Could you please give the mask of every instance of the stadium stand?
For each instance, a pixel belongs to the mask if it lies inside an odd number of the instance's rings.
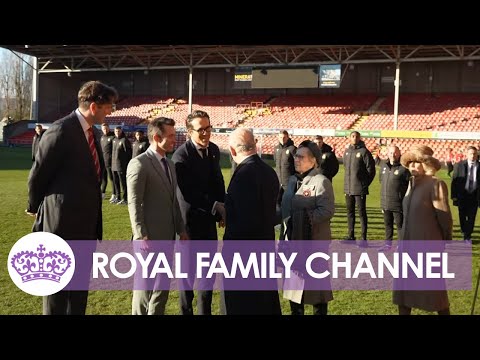
[[[480,122],[476,120],[480,117],[479,110],[479,105],[480,101],[477,94],[439,94],[434,96],[422,94],[405,94],[400,96],[399,103],[398,130],[423,130],[446,131],[480,131]],[[378,114],[374,114],[368,115],[367,119],[362,123],[362,129],[389,129],[393,128],[394,122],[394,100],[393,96],[388,96],[378,108]]]
[[[32,145],[32,143],[35,132],[34,130],[29,130],[19,135],[12,137],[8,140],[11,145]]]
[[[320,133],[322,129],[351,130],[380,130],[393,128],[393,96],[381,97],[372,94],[323,96],[315,95],[291,95],[273,96],[265,94],[256,95],[196,95],[193,99],[192,109],[201,109],[209,113],[214,128],[223,128],[248,127],[254,129],[315,129]],[[439,94],[434,96],[422,94],[401,94],[400,99],[398,130],[415,130],[465,132],[480,131],[480,123],[479,100],[477,94]],[[183,127],[188,113],[188,105],[186,99],[163,96],[136,96],[124,98],[117,103],[117,109],[106,119],[109,124],[132,125],[146,124],[150,119],[160,116],[172,117],[179,128]],[[387,143],[396,143],[404,153],[412,144],[425,144],[433,148],[437,157],[443,161],[446,157],[447,148],[464,149],[469,145],[478,146],[478,141],[458,140],[406,139],[387,139]],[[347,137],[325,137],[325,142],[336,147],[336,156],[341,157],[348,142]],[[277,142],[277,135],[260,135],[263,154],[272,154]],[[10,138],[9,143],[13,145],[30,145],[34,134],[32,129],[24,133]],[[223,133],[212,133],[212,139],[223,151],[228,151],[228,135]],[[365,138],[366,145],[375,157],[378,146],[376,138]],[[186,133],[177,132],[177,147],[186,140]],[[314,136],[291,136],[296,144]]]

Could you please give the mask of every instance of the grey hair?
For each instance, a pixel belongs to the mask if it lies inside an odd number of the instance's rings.
[[[256,146],[255,139],[253,133],[250,129],[242,128],[238,128],[230,134],[229,145],[233,148],[237,150],[241,153],[247,153],[253,151],[251,150],[256,150]]]

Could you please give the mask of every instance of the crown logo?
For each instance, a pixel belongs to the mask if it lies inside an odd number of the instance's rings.
[[[22,251],[14,255],[11,260],[11,265],[22,278],[22,282],[24,283],[35,280],[49,280],[59,283],[61,278],[70,267],[72,262],[69,255],[59,251],[51,251],[47,253],[45,248],[41,243],[36,250],[39,252],[27,251]]]

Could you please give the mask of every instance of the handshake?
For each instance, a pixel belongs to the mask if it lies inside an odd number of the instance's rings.
[[[215,214],[219,214],[221,218],[218,222],[220,228],[224,228],[226,225],[226,213],[224,203],[220,202],[216,202],[214,206],[214,212]]]

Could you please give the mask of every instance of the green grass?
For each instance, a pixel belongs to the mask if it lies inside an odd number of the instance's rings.
[[[7,269],[7,257],[12,246],[17,240],[31,231],[32,219],[24,214],[27,202],[27,177],[31,165],[30,156],[30,149],[14,148],[0,148],[0,300],[0,314],[41,314],[42,302],[41,298],[29,295],[18,289],[10,279]],[[397,309],[392,303],[390,291],[347,291],[334,291],[334,299],[329,305],[329,314],[397,314]],[[91,291],[89,297],[87,314],[131,314],[131,291]],[[128,239],[131,233],[127,207],[114,205],[104,202],[103,212],[104,216],[104,240]],[[381,240],[384,236],[383,218],[379,206],[379,183],[377,177],[370,188],[370,194],[367,198],[367,204],[369,220],[368,238],[372,240]],[[343,238],[346,234],[346,213],[343,194],[343,167],[334,179],[334,188],[336,196],[336,214],[332,222],[332,234],[335,239]],[[452,314],[469,314],[473,298],[473,290],[466,291],[449,291]],[[167,314],[179,314],[178,292],[171,292],[166,311]],[[473,277],[475,282],[478,271],[480,246],[477,239],[473,246]],[[454,219],[454,239],[461,239],[459,227],[457,207],[452,207]],[[223,172],[227,186],[230,178],[230,164],[226,156],[222,158]],[[219,314],[219,292],[214,292],[213,310],[214,314]],[[289,314],[289,303],[281,298],[282,313]],[[479,227],[480,215],[478,215],[473,238],[480,239]],[[444,170],[437,175],[449,184],[451,183]],[[413,314],[426,314],[425,312],[413,309]],[[480,315],[480,304],[478,304],[475,313]],[[223,229],[219,229],[219,237],[223,237]],[[311,306],[306,306],[307,313],[311,313]],[[357,238],[360,229],[357,218]],[[111,185],[109,185],[107,196],[111,194]]]

